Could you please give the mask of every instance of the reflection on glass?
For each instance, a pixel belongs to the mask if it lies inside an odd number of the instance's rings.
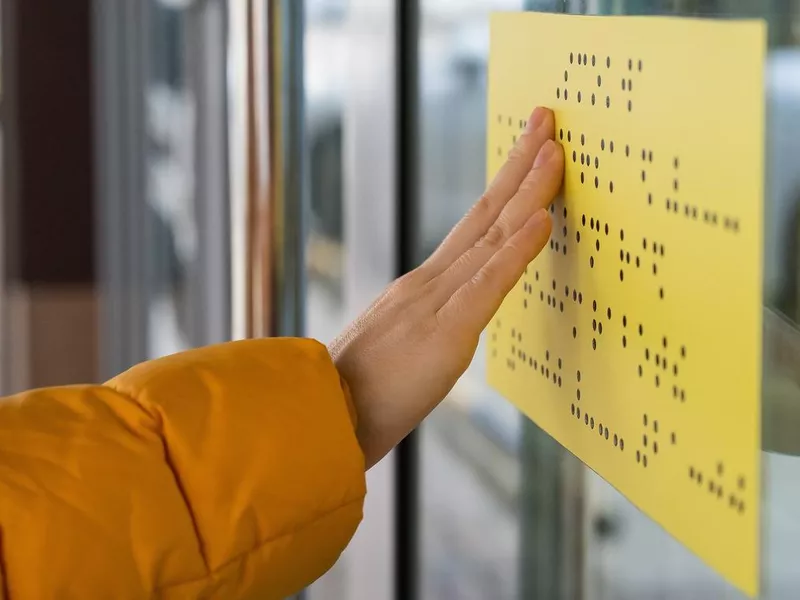
[[[483,598],[504,599],[530,598],[633,599],[741,598],[731,587],[603,481],[577,461],[484,384],[483,348],[479,348],[474,364],[450,396],[422,428],[421,540],[422,599],[431,600]],[[800,175],[795,163],[800,153],[800,48],[800,1],[766,2],[755,0],[548,0],[461,2],[422,0],[420,166],[422,175],[419,261],[424,259],[478,196],[484,187],[485,98],[489,11],[519,9],[602,14],[669,14],[766,18],[770,24],[770,47],[765,94],[768,102],[767,167],[768,171],[765,264],[764,455],[763,598],[793,599],[800,584],[798,537],[800,533],[800,383],[799,289]]]
[[[332,340],[345,323],[344,305],[343,254],[345,246],[343,188],[343,142],[343,87],[348,81],[346,68],[347,34],[345,28],[347,9],[345,2],[326,0],[306,0],[305,65],[306,126],[309,178],[310,209],[307,245],[307,334],[325,342]]]
[[[188,86],[185,59],[185,13],[154,0],[150,9],[150,35],[152,46],[145,90],[147,138],[146,158],[147,180],[147,219],[151,224],[150,253],[152,285],[149,301],[149,355],[158,356],[184,350],[192,345],[187,317],[191,314],[187,292],[187,276],[197,257],[198,234],[195,213],[195,154],[195,100],[193,90]]]

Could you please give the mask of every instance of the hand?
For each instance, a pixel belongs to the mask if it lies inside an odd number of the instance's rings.
[[[333,360],[349,387],[358,416],[357,435],[369,468],[378,462],[431,412],[446,396],[470,364],[482,332],[532,260],[537,256],[550,237],[551,223],[547,209],[561,188],[564,164],[563,149],[554,139],[554,116],[550,110],[539,108],[533,112],[526,128],[502,168],[484,194],[424,264],[392,284],[374,304],[349,327],[329,348]]]

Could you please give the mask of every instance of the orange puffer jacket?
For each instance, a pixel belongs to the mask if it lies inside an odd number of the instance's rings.
[[[5,600],[92,599],[281,599],[298,591],[330,568],[351,538],[361,518],[365,487],[364,459],[355,435],[355,414],[346,389],[324,347],[310,340],[270,340],[237,342],[183,353],[137,366],[102,386],[76,386],[33,391],[0,401],[0,597]]]

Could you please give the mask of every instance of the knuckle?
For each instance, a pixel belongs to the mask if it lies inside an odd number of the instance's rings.
[[[477,247],[482,248],[498,248],[503,244],[506,238],[506,234],[504,228],[500,223],[497,222],[492,225],[476,244]]]
[[[477,218],[480,219],[492,213],[492,201],[488,193],[484,193],[473,206],[470,212]]]
[[[525,155],[525,151],[526,145],[523,141],[523,139],[521,139],[509,150],[507,158],[508,162],[515,162],[523,160]]]

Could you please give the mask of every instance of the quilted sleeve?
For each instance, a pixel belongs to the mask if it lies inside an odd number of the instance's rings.
[[[52,598],[245,598],[282,599],[309,584],[332,565],[351,538],[361,518],[365,489],[364,459],[355,436],[355,415],[346,389],[324,347],[314,341],[269,339],[231,343],[183,353],[138,366],[102,386],[67,387],[34,391],[0,401],[0,571],[0,597],[9,600]]]

